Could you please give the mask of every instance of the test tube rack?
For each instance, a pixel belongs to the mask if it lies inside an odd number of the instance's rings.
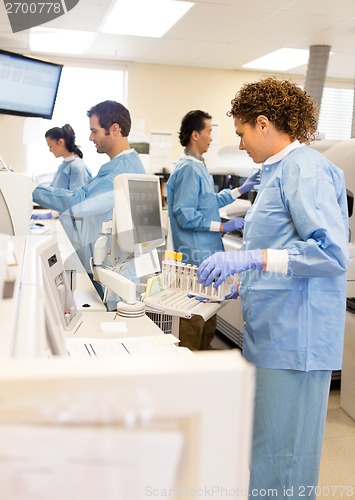
[[[174,289],[184,291],[188,294],[203,297],[209,300],[223,301],[227,295],[231,292],[231,286],[234,282],[234,276],[229,277],[229,279],[222,283],[218,288],[214,288],[214,282],[207,287],[197,281],[199,280],[197,273],[198,267],[194,265],[188,264],[182,262],[182,253],[169,251],[166,251],[162,266],[161,282],[164,289]]]

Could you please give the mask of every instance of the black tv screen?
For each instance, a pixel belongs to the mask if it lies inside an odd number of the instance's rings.
[[[55,103],[63,65],[40,60],[9,52],[0,50],[0,113],[30,117],[40,117],[48,119],[52,118]]]

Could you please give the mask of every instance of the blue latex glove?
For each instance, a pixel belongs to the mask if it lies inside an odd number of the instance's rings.
[[[194,298],[199,301],[202,302],[207,302],[208,300],[208,298],[206,297],[198,296],[190,294],[187,294],[188,298]]]
[[[260,175],[260,170],[256,172],[251,176],[240,186],[239,187],[240,193],[244,194],[250,191],[256,184],[260,184],[260,179],[261,173]]]
[[[31,215],[31,219],[34,220],[38,220],[51,219],[53,218],[51,210],[46,212],[38,212],[40,213],[33,212]]]
[[[230,294],[229,294],[225,296],[225,300],[236,299],[238,298],[239,294],[238,290],[238,286],[239,285],[235,284],[233,285],[232,285],[230,290]]]
[[[260,249],[253,250],[241,251],[218,252],[207,258],[201,263],[196,274],[199,276],[199,283],[204,283],[205,286],[209,286],[214,280],[218,280],[213,285],[215,289],[230,275],[239,273],[250,269],[259,270],[263,269],[265,262],[264,255]]]
[[[244,225],[244,218],[238,217],[233,219],[232,219],[222,224],[223,228],[223,232],[230,232],[237,231],[243,229]]]
[[[197,295],[187,294],[188,298],[193,298],[198,301],[204,303],[219,303],[223,301],[220,299],[214,298],[210,298]],[[232,296],[231,298],[233,298]]]

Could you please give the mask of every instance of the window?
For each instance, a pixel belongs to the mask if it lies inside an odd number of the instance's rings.
[[[93,144],[89,139],[90,132],[87,112],[90,107],[104,100],[115,100],[126,104],[126,68],[110,69],[84,68],[64,66],[56,103],[52,120],[44,120],[33,118],[26,119],[24,142],[27,146],[27,160],[28,166],[27,170],[30,174],[35,176],[39,175],[44,180],[47,174],[53,174],[62,160],[54,157],[48,150],[44,135],[48,129],[68,123],[73,127],[76,135],[76,142],[84,154],[84,159],[95,175],[102,164],[109,160],[108,156],[98,154]]]
[[[351,138],[351,133],[353,114],[354,89],[334,88],[324,87],[318,126],[321,137],[327,140],[345,140]]]

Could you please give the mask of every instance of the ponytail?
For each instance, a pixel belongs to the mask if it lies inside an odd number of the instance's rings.
[[[74,154],[80,158],[83,158],[83,153],[75,143],[75,134],[73,128],[68,124],[66,124],[62,127],[55,127],[49,130],[45,133],[45,137],[48,137],[54,140],[63,139],[66,147],[68,151]]]

